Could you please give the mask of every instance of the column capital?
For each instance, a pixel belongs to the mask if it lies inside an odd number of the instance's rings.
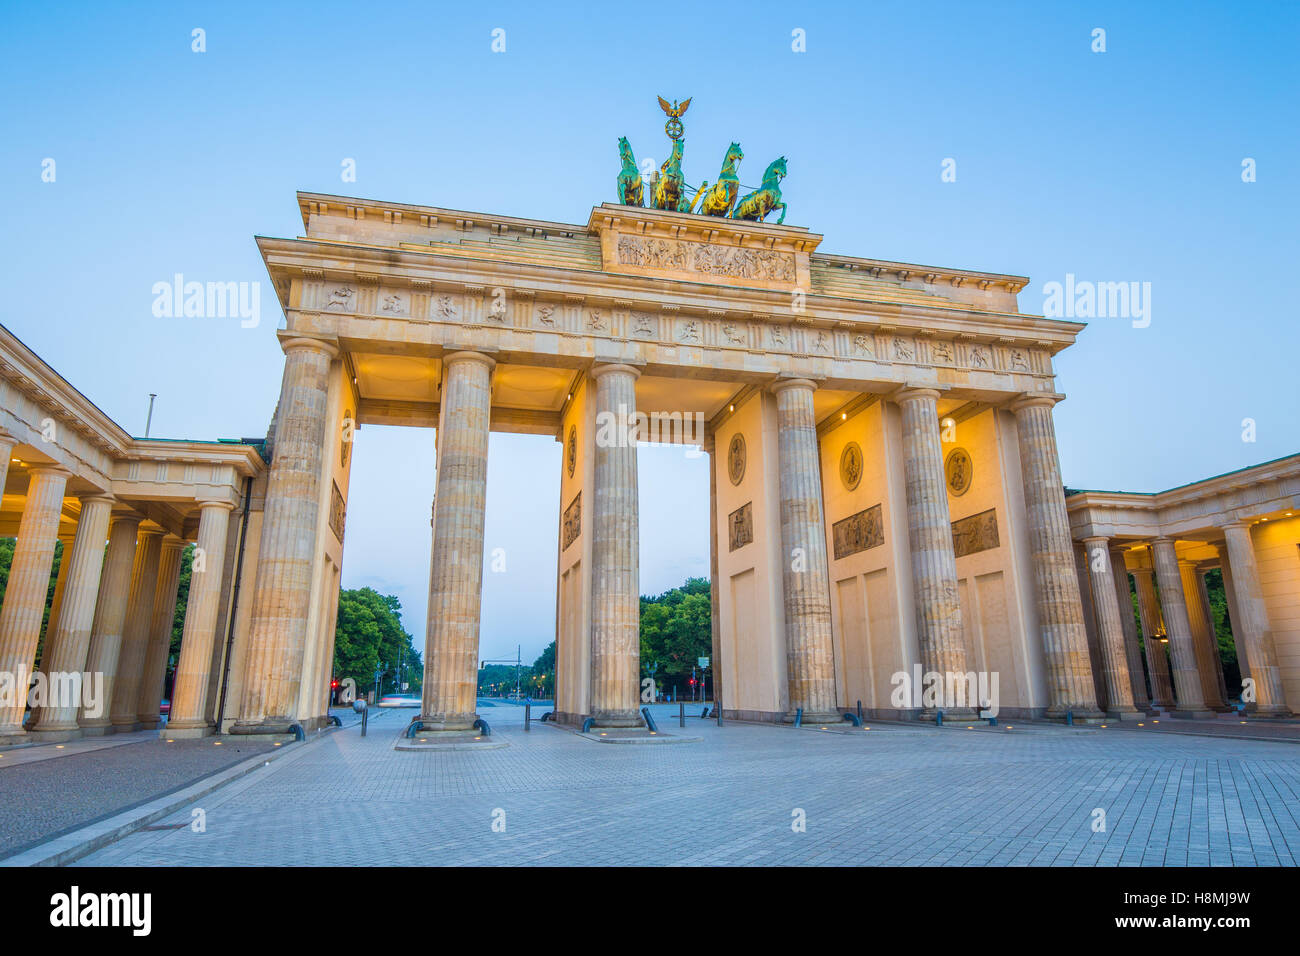
[[[444,367],[463,362],[477,362],[484,365],[490,370],[495,368],[497,361],[484,352],[472,350],[459,350],[443,354],[442,361]]]
[[[1243,528],[1248,530],[1254,524],[1247,519],[1237,518],[1220,523],[1217,527],[1225,531],[1232,529]]]
[[[1065,399],[1065,395],[1061,393],[1047,392],[1038,393],[1026,392],[1009,402],[1006,407],[1014,413],[1030,407],[1042,407],[1053,408],[1056,404]]]
[[[1091,535],[1078,539],[1085,544],[1089,544],[1098,543],[1104,545],[1108,545],[1111,539],[1107,536],[1103,535]]]
[[[85,495],[78,497],[83,508],[88,504],[101,502],[111,506],[117,503],[118,499],[110,493],[96,493]]]
[[[930,387],[905,384],[886,394],[886,398],[894,403],[901,404],[905,402],[929,398],[937,401],[942,395],[940,390]]]
[[[281,331],[277,333],[282,349],[286,355],[300,351],[314,351],[325,355],[332,360],[339,356],[339,349],[337,341]]]
[[[72,472],[63,466],[56,463],[49,464],[40,464],[29,467],[28,472],[29,475],[41,475],[60,476],[66,479],[72,477]]]
[[[597,363],[592,366],[590,373],[593,377],[598,379],[604,375],[610,373],[618,372],[630,374],[635,378],[639,378],[642,370],[633,365],[622,363]]]
[[[198,499],[196,504],[200,511],[211,509],[220,509],[228,512],[233,511],[235,507],[234,503],[227,500],[213,499]]]
[[[777,394],[790,388],[800,388],[814,391],[820,386],[817,382],[811,379],[805,378],[781,378],[772,382],[768,387],[773,394]]]

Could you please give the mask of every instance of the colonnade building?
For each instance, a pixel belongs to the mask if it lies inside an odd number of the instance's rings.
[[[1285,714],[1300,701],[1297,457],[1154,496],[1063,492],[1053,417],[1056,357],[1084,327],[1018,311],[1024,277],[825,254],[809,229],[605,204],[578,225],[300,192],[301,237],[257,239],[285,320],[277,334],[286,365],[267,441],[175,442],[131,438],[6,332],[0,339],[0,423],[7,473],[0,525],[18,540],[0,619],[0,670],[40,669],[102,672],[113,689],[109,715],[89,718],[72,708],[27,715],[18,702],[0,718],[5,742],[156,724],[180,548],[193,541],[205,558],[191,585],[169,728],[178,733],[278,734],[326,722],[354,429],[374,424],[436,429],[437,470],[420,738],[469,733],[475,721],[489,432],[544,434],[562,443],[556,550],[557,718],[619,729],[640,724],[638,440],[698,444],[709,454],[714,671],[724,714],[750,720],[834,720],[858,706],[877,716],[973,715],[981,702],[898,699],[900,674],[996,674],[1001,714],[1119,720],[1157,706],[1190,716],[1210,715],[1236,693],[1219,676],[1199,573],[1220,566],[1231,583],[1233,632],[1261,714]],[[66,542],[49,627],[40,625],[55,539]],[[1131,573],[1142,601],[1145,662],[1127,600]]]

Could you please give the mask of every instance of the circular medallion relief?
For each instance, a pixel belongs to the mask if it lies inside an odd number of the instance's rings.
[[[854,490],[859,485],[863,471],[863,458],[861,448],[857,442],[849,442],[843,450],[840,461],[840,475],[845,488],[850,491]]]
[[[347,467],[355,430],[355,424],[352,409],[346,409],[341,426],[342,438],[340,452],[341,467]]]
[[[746,467],[747,454],[745,442],[741,434],[737,433],[733,436],[728,449],[727,463],[729,478],[733,485],[738,485],[743,479]]]
[[[955,448],[947,456],[945,460],[945,475],[948,488],[952,496],[961,496],[970,488],[973,472],[972,462],[967,450],[960,448]]]
[[[571,425],[566,444],[566,458],[567,472],[570,479],[574,476],[576,465],[577,450],[576,431],[576,426]]]

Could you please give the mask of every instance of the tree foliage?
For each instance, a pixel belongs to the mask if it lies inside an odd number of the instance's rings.
[[[422,686],[423,666],[420,653],[413,648],[411,635],[402,627],[400,601],[393,595],[382,595],[368,588],[340,590],[334,654],[334,677],[340,680],[351,677],[356,683],[358,693],[363,694],[374,687],[376,669],[381,672],[381,693],[400,692],[400,682],[409,683],[409,693],[419,693]]]
[[[640,600],[640,652],[643,675],[653,676],[660,691],[668,691],[675,687],[683,694],[699,657],[710,657],[712,653],[712,618],[709,580],[697,577],[688,579],[682,586],[653,597],[642,596]]]

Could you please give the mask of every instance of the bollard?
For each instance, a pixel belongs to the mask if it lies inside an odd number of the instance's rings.
[[[859,723],[860,725],[863,718],[863,709],[861,700],[859,699],[857,702],[856,710]]]
[[[796,711],[793,725],[797,728],[801,727],[802,721],[802,707],[796,709]]]
[[[943,722],[943,713],[941,709],[936,712],[936,726],[942,726]]]
[[[684,701],[679,701],[679,727],[683,728],[686,726],[685,719],[685,705]]]
[[[353,705],[354,712],[361,714],[362,722],[361,737],[367,736],[368,708],[365,699],[358,699],[353,701]]]
[[[530,732],[531,712],[531,702],[526,702],[525,707],[525,717],[524,732]]]
[[[719,703],[715,701],[715,709],[716,723],[719,727],[723,726],[723,716],[721,707]]]
[[[1073,726],[1073,715],[1072,710],[1066,713],[1065,717],[1065,721],[1067,726]]]

